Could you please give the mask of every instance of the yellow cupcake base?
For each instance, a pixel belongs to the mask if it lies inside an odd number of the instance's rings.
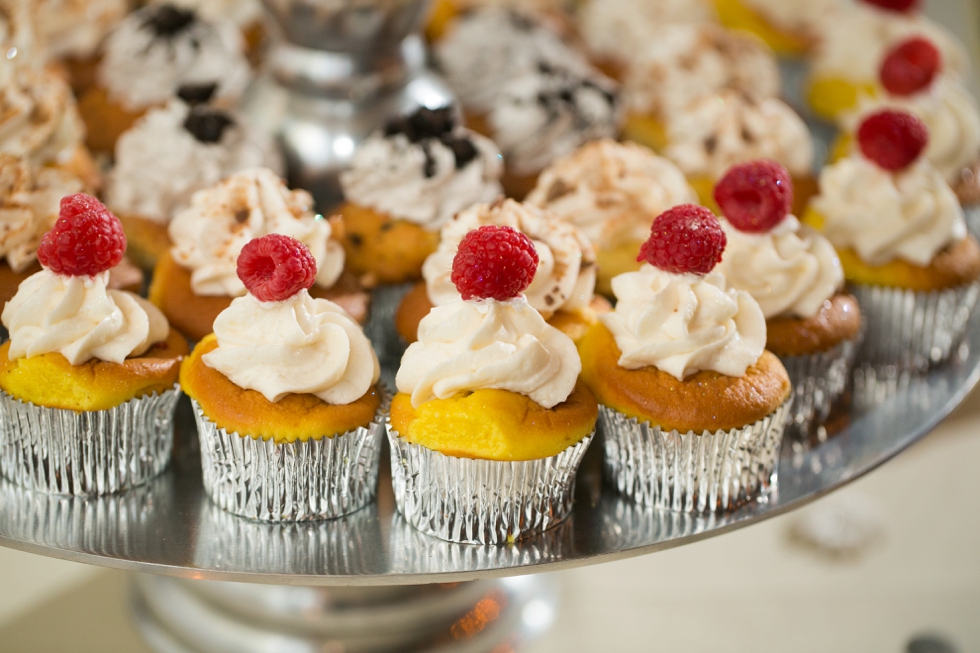
[[[835,77],[814,76],[810,79],[806,91],[807,102],[814,113],[825,120],[835,121],[844,113],[857,107],[859,98],[863,95],[874,96],[877,89],[873,83],[859,83]]]
[[[804,54],[809,51],[812,46],[812,40],[803,35],[781,30],[774,26],[758,13],[738,0],[714,0],[715,8],[721,22],[726,27],[751,33],[757,36],[777,53],[786,56],[796,56]]]

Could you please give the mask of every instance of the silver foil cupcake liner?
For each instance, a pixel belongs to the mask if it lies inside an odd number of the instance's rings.
[[[390,398],[384,392],[381,404],[371,424],[337,436],[278,444],[271,439],[263,440],[228,432],[209,420],[197,402],[192,400],[200,441],[204,488],[215,504],[233,514],[252,519],[271,522],[291,522],[338,518],[362,508],[373,499],[376,492],[383,435],[383,419]]]
[[[397,331],[395,325],[395,317],[397,310],[406,294],[415,286],[414,281],[405,283],[381,285],[373,289],[371,296],[371,304],[369,317],[364,329],[378,356],[382,372],[382,381],[389,387],[394,387],[394,378],[407,344]]]
[[[821,425],[828,417],[834,404],[846,388],[861,339],[860,337],[850,340],[844,341],[827,351],[803,356],[788,356],[780,358],[789,376],[792,386],[792,402],[786,427],[788,434],[808,435],[814,427]]]
[[[791,399],[787,400],[767,417],[743,428],[724,431],[698,433],[673,431],[665,432],[661,428],[625,415],[607,407],[600,405],[599,420],[605,443],[604,470],[609,483],[621,493],[637,503],[679,512],[698,513],[731,509],[767,493],[774,482],[784,428],[789,414]]]
[[[860,304],[865,326],[864,342],[858,355],[858,362],[876,367],[894,366],[898,369],[922,370],[946,360],[964,335],[969,317],[980,295],[980,281],[943,290],[922,292],[873,285],[855,284],[850,290]]]
[[[173,444],[173,415],[180,392],[176,384],[173,389],[130,400],[110,409],[84,412],[38,406],[0,392],[0,470],[6,478],[23,487],[40,492],[76,495],[106,495],[144,484],[162,472],[169,462]]]
[[[504,544],[546,531],[565,520],[571,512],[577,470],[594,434],[555,456],[531,461],[494,461],[452,457],[409,442],[400,437],[389,421],[387,425],[391,452],[392,480],[398,510],[410,525],[422,532],[447,541],[471,544]]]

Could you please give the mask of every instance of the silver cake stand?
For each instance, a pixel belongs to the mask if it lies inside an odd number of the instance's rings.
[[[343,519],[313,524],[273,525],[239,519],[215,507],[203,491],[194,424],[188,403],[179,407],[174,461],[165,473],[147,486],[109,497],[81,498],[32,493],[0,479],[0,545],[58,558],[134,572],[132,603],[135,619],[151,646],[162,653],[238,653],[376,651],[502,652],[516,650],[552,623],[557,595],[554,578],[544,573],[638,556],[720,535],[799,507],[871,471],[927,434],[960,403],[980,377],[980,308],[971,317],[967,337],[948,364],[917,377],[886,371],[852,397],[847,407],[832,418],[830,431],[807,441],[784,441],[775,488],[767,497],[725,514],[694,516],[637,507],[602,483],[601,446],[594,444],[579,473],[573,516],[543,536],[500,547],[455,545],[414,532],[396,513],[388,469],[383,469],[376,503]],[[312,189],[324,206],[338,200],[337,176],[360,141],[392,115],[418,106],[441,107],[452,97],[441,81],[426,70],[418,30],[426,0],[266,0],[285,37],[271,54],[269,73],[252,94],[250,111],[278,133],[288,157],[293,183]]]

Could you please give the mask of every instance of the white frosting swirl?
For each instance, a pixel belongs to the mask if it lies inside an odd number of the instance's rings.
[[[645,263],[639,271],[621,274],[612,280],[612,288],[618,300],[614,312],[599,315],[599,319],[611,332],[621,353],[619,365],[627,370],[652,366],[681,380],[700,371],[713,371],[732,377],[742,377],[748,368],[756,363],[764,350],[767,335],[765,317],[755,300],[746,292],[729,288],[725,277],[716,271],[704,276],[668,273]]]
[[[177,212],[187,207],[194,192],[210,187],[231,174],[250,168],[267,167],[279,172],[282,168],[281,158],[270,137],[234,116],[234,124],[225,128],[218,142],[201,142],[184,126],[191,109],[180,100],[172,100],[164,107],[151,110],[118,139],[115,151],[115,165],[107,179],[106,200],[109,207],[118,214],[143,218],[162,223],[168,223]]]
[[[494,139],[501,149],[509,168],[518,175],[535,175],[557,158],[570,154],[581,145],[593,140],[614,137],[618,131],[620,116],[617,88],[611,80],[595,71],[580,73],[562,67],[542,66],[536,70],[525,72],[504,86],[489,117]]]
[[[112,98],[128,110],[137,111],[165,102],[176,93],[182,85],[218,83],[216,97],[234,101],[241,97],[251,79],[251,69],[243,53],[244,46],[240,31],[233,23],[226,21],[206,22],[196,18],[174,34],[159,36],[147,22],[160,8],[151,6],[135,12],[126,17],[105,40],[103,59],[97,71],[99,81]]]
[[[726,91],[720,94],[702,98],[677,115],[668,123],[665,155],[677,164],[688,177],[707,177],[718,180],[732,165],[756,159],[772,159],[782,164],[795,176],[810,176],[813,159],[813,143],[806,124],[792,108],[777,98],[767,98],[754,102],[732,91]]]
[[[196,11],[205,21],[229,20],[241,28],[247,28],[263,19],[263,10],[261,0],[152,0],[150,4],[171,4]]]
[[[825,22],[832,11],[848,4],[849,0],[740,0],[743,4],[756,12],[770,25],[778,29],[808,36],[814,36],[824,28]]]
[[[37,38],[35,31],[32,0],[7,0],[0,3],[0,50],[5,56],[7,62],[13,62],[23,65],[32,65],[39,66],[44,63],[43,57],[39,57]]]
[[[575,346],[570,338],[552,326],[521,296],[507,302],[458,300],[433,309],[420,323],[417,342],[410,345],[403,357],[395,380],[399,392],[410,394],[413,406],[417,407],[432,399],[448,399],[459,393],[487,389],[498,389],[523,394],[548,410],[565,401],[574,389],[582,365]]]
[[[377,357],[369,341],[357,323],[339,306],[325,299],[314,299],[305,289],[281,302],[261,302],[250,294],[236,299],[215,320],[213,329],[219,346],[201,357],[204,363],[223,374],[239,387],[258,392],[274,404],[289,394],[311,394],[332,405],[349,405],[364,396],[379,379],[380,369]]]
[[[499,180],[504,168],[500,153],[492,141],[468,130],[456,128],[453,135],[469,141],[476,148],[477,156],[458,169],[454,151],[438,139],[425,139],[414,144],[403,133],[387,137],[378,132],[360,146],[353,159],[350,169],[341,175],[341,184],[346,199],[355,204],[373,208],[392,217],[416,223],[431,231],[437,230],[459,211],[475,203],[492,201],[503,193]]]
[[[594,247],[577,228],[554,215],[532,206],[508,199],[491,205],[477,205],[463,211],[442,228],[438,250],[428,257],[423,265],[422,272],[427,285],[427,293],[432,305],[439,306],[457,300],[460,296],[451,280],[452,264],[460,242],[467,233],[480,227],[489,225],[510,227],[525,234],[532,241],[539,257],[539,263],[532,283],[525,292],[528,303],[548,320],[557,310],[574,311],[588,307],[594,296],[597,267]]]
[[[844,285],[844,274],[839,258],[828,240],[808,227],[801,225],[795,216],[789,215],[768,233],[749,233],[738,230],[726,220],[721,221],[727,237],[727,245],[717,270],[723,274],[734,288],[748,292],[758,303],[766,319],[781,317],[809,318],[815,316],[827,300],[834,296]]]
[[[35,8],[34,15],[38,33],[51,56],[57,58],[70,57],[85,58],[94,56],[99,45],[108,32],[128,13],[130,8],[127,0],[35,0]]]
[[[862,156],[855,154],[824,168],[820,176],[820,194],[812,199],[811,206],[824,220],[822,231],[837,248],[852,248],[869,265],[882,265],[897,258],[921,266],[927,266],[940,250],[966,237],[964,214],[956,196],[941,174],[926,159],[920,159],[904,170],[894,173],[884,170]]]
[[[93,359],[122,364],[127,357],[142,355],[153,345],[166,339],[169,333],[169,325],[161,311],[141,297],[126,291],[108,289],[109,271],[93,276],[73,277],[61,276],[44,269],[22,281],[14,298],[4,306],[1,323],[9,330],[11,342],[8,355],[11,360],[56,352],[61,354],[74,366]]]
[[[173,244],[171,254],[177,263],[191,270],[191,287],[195,294],[205,296],[241,296],[247,292],[237,273],[237,260],[243,246],[252,239],[273,233],[289,236],[306,244],[317,264],[316,284],[324,288],[330,288],[342,274],[345,259],[342,245],[331,237],[332,230],[329,222],[312,211],[313,201],[308,192],[300,190],[290,191],[273,171],[261,168],[243,171],[227,178],[215,186],[195,193],[189,207],[176,215],[168,229]]]
[[[667,119],[683,111],[695,100],[729,88],[756,100],[778,96],[780,92],[780,74],[774,55],[762,41],[749,35],[710,25],[668,25],[658,30],[658,38],[653,39],[632,59],[624,80],[625,97],[631,111]]]
[[[80,180],[65,171],[54,168],[42,168],[35,171],[26,160],[0,153],[0,257],[6,258],[7,263],[14,272],[24,272],[36,259],[37,250],[45,233],[53,227],[59,215],[61,198],[82,191],[84,186]]]
[[[637,53],[646,49],[652,40],[656,39],[659,28],[674,24],[700,24],[716,20],[709,2],[686,0],[589,0],[579,12],[579,30],[590,51],[600,57],[631,61]]]
[[[606,249],[647,240],[652,222],[659,214],[676,205],[698,202],[697,194],[688,184],[682,172],[670,161],[656,155],[649,149],[632,143],[622,144],[605,139],[588,143],[569,156],[555,162],[541,174],[537,187],[527,198],[527,202],[547,209],[578,227],[599,248]]]

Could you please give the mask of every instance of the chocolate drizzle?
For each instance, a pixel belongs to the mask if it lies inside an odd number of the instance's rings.
[[[151,9],[142,24],[142,28],[150,30],[158,37],[172,39],[189,29],[197,20],[196,14],[191,10],[180,8],[170,4],[162,4]]]
[[[184,128],[196,138],[200,143],[217,143],[221,141],[226,129],[235,125],[235,121],[226,113],[203,106],[193,106],[183,124]]]
[[[199,84],[185,84],[179,87],[177,94],[179,98],[189,105],[193,106],[207,104],[214,96],[218,87],[217,83],[201,83]]]
[[[430,150],[431,141],[437,140],[453,152],[456,170],[464,168],[479,156],[479,151],[471,140],[466,136],[458,133],[455,115],[451,107],[432,109],[422,107],[412,114],[401,116],[389,122],[385,128],[385,137],[392,137],[401,133],[412,143],[420,145],[425,156],[423,173],[427,179],[436,175],[438,166]]]

